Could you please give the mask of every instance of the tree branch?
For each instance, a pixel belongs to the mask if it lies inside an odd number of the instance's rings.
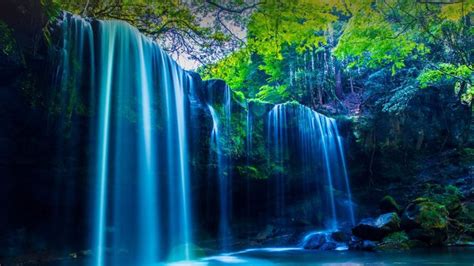
[[[221,10],[225,11],[229,13],[242,13],[248,10],[255,8],[259,5],[263,4],[265,2],[258,2],[254,4],[237,9],[232,8],[221,5],[211,0],[206,0],[206,3],[215,7]]]

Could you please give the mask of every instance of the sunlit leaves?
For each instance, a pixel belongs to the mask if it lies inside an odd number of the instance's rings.
[[[250,54],[247,49],[242,49],[231,54],[225,58],[212,65],[208,65],[205,69],[201,69],[201,74],[204,79],[216,78],[220,79],[225,80],[230,87],[236,89],[241,89],[245,86],[245,82],[248,75],[250,60]]]
[[[326,39],[323,33],[327,30],[331,23],[337,20],[337,17],[331,13],[332,7],[323,1],[317,1],[301,0],[299,1],[270,1],[264,5],[253,15],[248,26],[248,45],[252,51],[262,56],[265,64],[260,66],[260,69],[265,71],[270,77],[271,82],[277,79],[282,75],[280,62],[284,59],[282,52],[285,47],[293,46],[299,54],[325,43]]]
[[[415,42],[402,32],[397,32],[391,24],[386,20],[384,16],[376,11],[364,11],[354,15],[347,24],[337,46],[334,50],[334,55],[340,59],[350,61],[348,67],[361,66],[372,68],[389,65],[391,65],[393,75],[396,70],[405,67],[404,61],[408,56],[413,55],[417,52],[423,53],[427,51],[424,45]]]
[[[438,65],[431,68],[427,68],[426,70],[422,72],[418,78],[421,87],[423,88],[428,86],[439,82],[443,80],[451,80],[466,81],[470,80],[473,74],[473,66],[469,66],[463,65],[456,66],[452,64],[446,63],[442,63]]]
[[[273,102],[284,102],[289,100],[290,96],[285,85],[273,86],[267,85],[263,85],[260,89],[256,96],[257,99],[262,101]]]
[[[456,2],[451,4],[443,5],[441,8],[440,16],[449,20],[453,21],[457,21],[461,19],[466,15],[474,11],[474,1],[466,0],[468,1],[464,1]]]

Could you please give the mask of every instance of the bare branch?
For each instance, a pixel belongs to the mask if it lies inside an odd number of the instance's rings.
[[[255,8],[259,5],[263,4],[265,2],[257,2],[254,4],[237,9],[232,8],[224,6],[219,4],[214,1],[210,0],[206,0],[206,3],[215,7],[221,10],[231,13],[242,13],[248,10],[254,9]]]

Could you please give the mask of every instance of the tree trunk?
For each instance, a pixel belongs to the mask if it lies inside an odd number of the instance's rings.
[[[336,62],[335,66],[336,70],[335,77],[335,92],[337,97],[341,100],[343,99],[343,95],[342,78],[342,73],[340,68]]]

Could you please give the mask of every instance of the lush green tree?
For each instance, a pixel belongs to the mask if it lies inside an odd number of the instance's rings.
[[[79,15],[99,19],[116,19],[125,21],[136,27],[143,33],[160,42],[161,46],[170,53],[176,56],[184,55],[203,64],[215,61],[233,49],[232,35],[216,25],[207,25],[203,21],[207,16],[199,6],[207,3],[193,0],[189,5],[178,0],[114,0],[110,1],[94,0],[41,0],[51,17],[57,16],[60,9]]]
[[[442,1],[372,0],[350,1],[341,0],[313,1],[301,0],[295,1],[271,0],[254,3],[252,16],[246,21],[247,39],[245,46],[218,62],[201,69],[205,78],[220,78],[226,80],[234,90],[242,91],[247,98],[257,98],[261,100],[280,101],[293,99],[315,107],[330,103],[337,103],[344,98],[344,93],[358,93],[371,88],[369,76],[375,76],[379,73],[391,73],[384,79],[385,87],[381,90],[387,94],[381,102],[384,110],[400,112],[408,104],[418,88],[448,84],[458,92],[460,98],[469,105],[472,100],[472,30],[470,18],[474,7],[473,1]],[[234,11],[238,9],[237,1],[230,1]]]

